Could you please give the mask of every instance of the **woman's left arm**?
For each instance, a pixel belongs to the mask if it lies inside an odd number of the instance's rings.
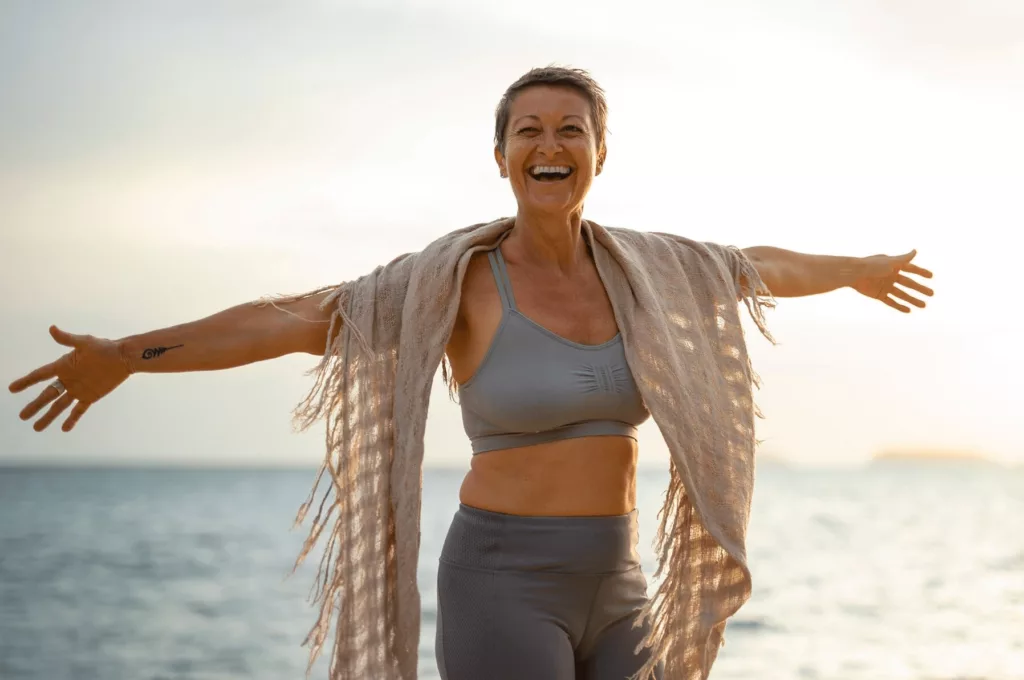
[[[912,311],[902,301],[919,308],[925,308],[925,301],[911,292],[927,297],[933,296],[933,290],[910,277],[932,278],[932,272],[912,263],[917,250],[898,256],[876,255],[864,258],[805,254],[768,246],[756,246],[742,250],[755,267],[765,286],[773,297],[799,297],[825,293],[845,287],[849,287],[866,296],[881,301],[890,307],[905,313]]]

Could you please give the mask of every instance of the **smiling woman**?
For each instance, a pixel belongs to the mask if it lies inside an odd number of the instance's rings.
[[[605,130],[607,109],[601,88],[581,75],[580,80],[586,88],[565,88],[565,74],[557,70],[532,72],[509,88],[498,107],[495,137],[495,157],[502,176],[510,179],[520,210],[573,212],[582,211],[583,201],[595,177],[602,171],[606,154]]]
[[[304,424],[326,417],[328,450],[321,473],[329,485],[300,560],[325,533],[329,543],[315,593],[321,610],[310,636],[315,657],[336,620],[331,672],[333,680],[367,678],[414,679],[420,616],[417,569],[423,436],[430,386],[439,365],[458,396],[474,455],[442,553],[438,574],[436,658],[444,680],[706,679],[723,638],[725,624],[751,594],[744,542],[753,484],[754,420],[752,378],[739,313],[741,300],[766,336],[762,309],[772,298],[811,295],[847,286],[903,312],[932,292],[909,275],[930,276],[907,256],[860,258],[808,255],[766,246],[742,250],[668,234],[606,228],[583,217],[585,198],[605,164],[607,107],[602,89],[582,70],[552,67],[532,70],[507,89],[496,110],[494,159],[516,198],[517,215],[453,231],[417,253],[405,254],[361,278],[309,292],[235,307],[205,319],[115,341],[51,329],[53,339],[71,351],[11,384],[12,392],[52,379],[20,414],[26,421],[50,405],[35,427],[42,431],[69,407],[66,431],[96,402],[135,373],[225,369],[296,352],[323,354],[316,381],[298,416]],[[658,424],[671,454],[671,474],[657,542],[664,580],[650,598],[638,559],[636,499],[637,427],[650,417]]]

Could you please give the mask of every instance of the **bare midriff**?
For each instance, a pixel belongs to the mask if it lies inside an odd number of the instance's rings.
[[[619,436],[601,436],[571,439],[524,447],[485,452],[473,456],[470,471],[464,479],[460,492],[460,501],[466,505],[494,512],[526,516],[610,516],[626,514],[635,508],[637,448],[635,439]]]

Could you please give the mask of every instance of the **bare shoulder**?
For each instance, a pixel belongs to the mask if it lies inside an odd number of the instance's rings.
[[[462,283],[460,303],[452,333],[447,344],[446,350],[457,381],[462,382],[472,374],[481,357],[481,349],[492,335],[500,322],[501,308],[499,297],[486,252],[477,252],[472,256]]]
[[[486,251],[482,251],[474,254],[471,259],[462,282],[459,308],[456,323],[456,332],[460,329],[467,330],[479,316],[482,311],[489,310],[497,306],[499,297]]]
[[[491,268],[487,251],[478,251],[473,254],[470,260],[465,276],[463,280],[462,289],[463,294],[475,292],[482,287],[487,288],[480,285],[492,281]]]

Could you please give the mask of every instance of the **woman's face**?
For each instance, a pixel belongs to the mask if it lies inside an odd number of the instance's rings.
[[[571,88],[537,85],[521,91],[511,103],[504,154],[496,147],[495,157],[503,174],[507,174],[521,211],[569,214],[582,211],[584,199],[603,162],[587,98]]]

